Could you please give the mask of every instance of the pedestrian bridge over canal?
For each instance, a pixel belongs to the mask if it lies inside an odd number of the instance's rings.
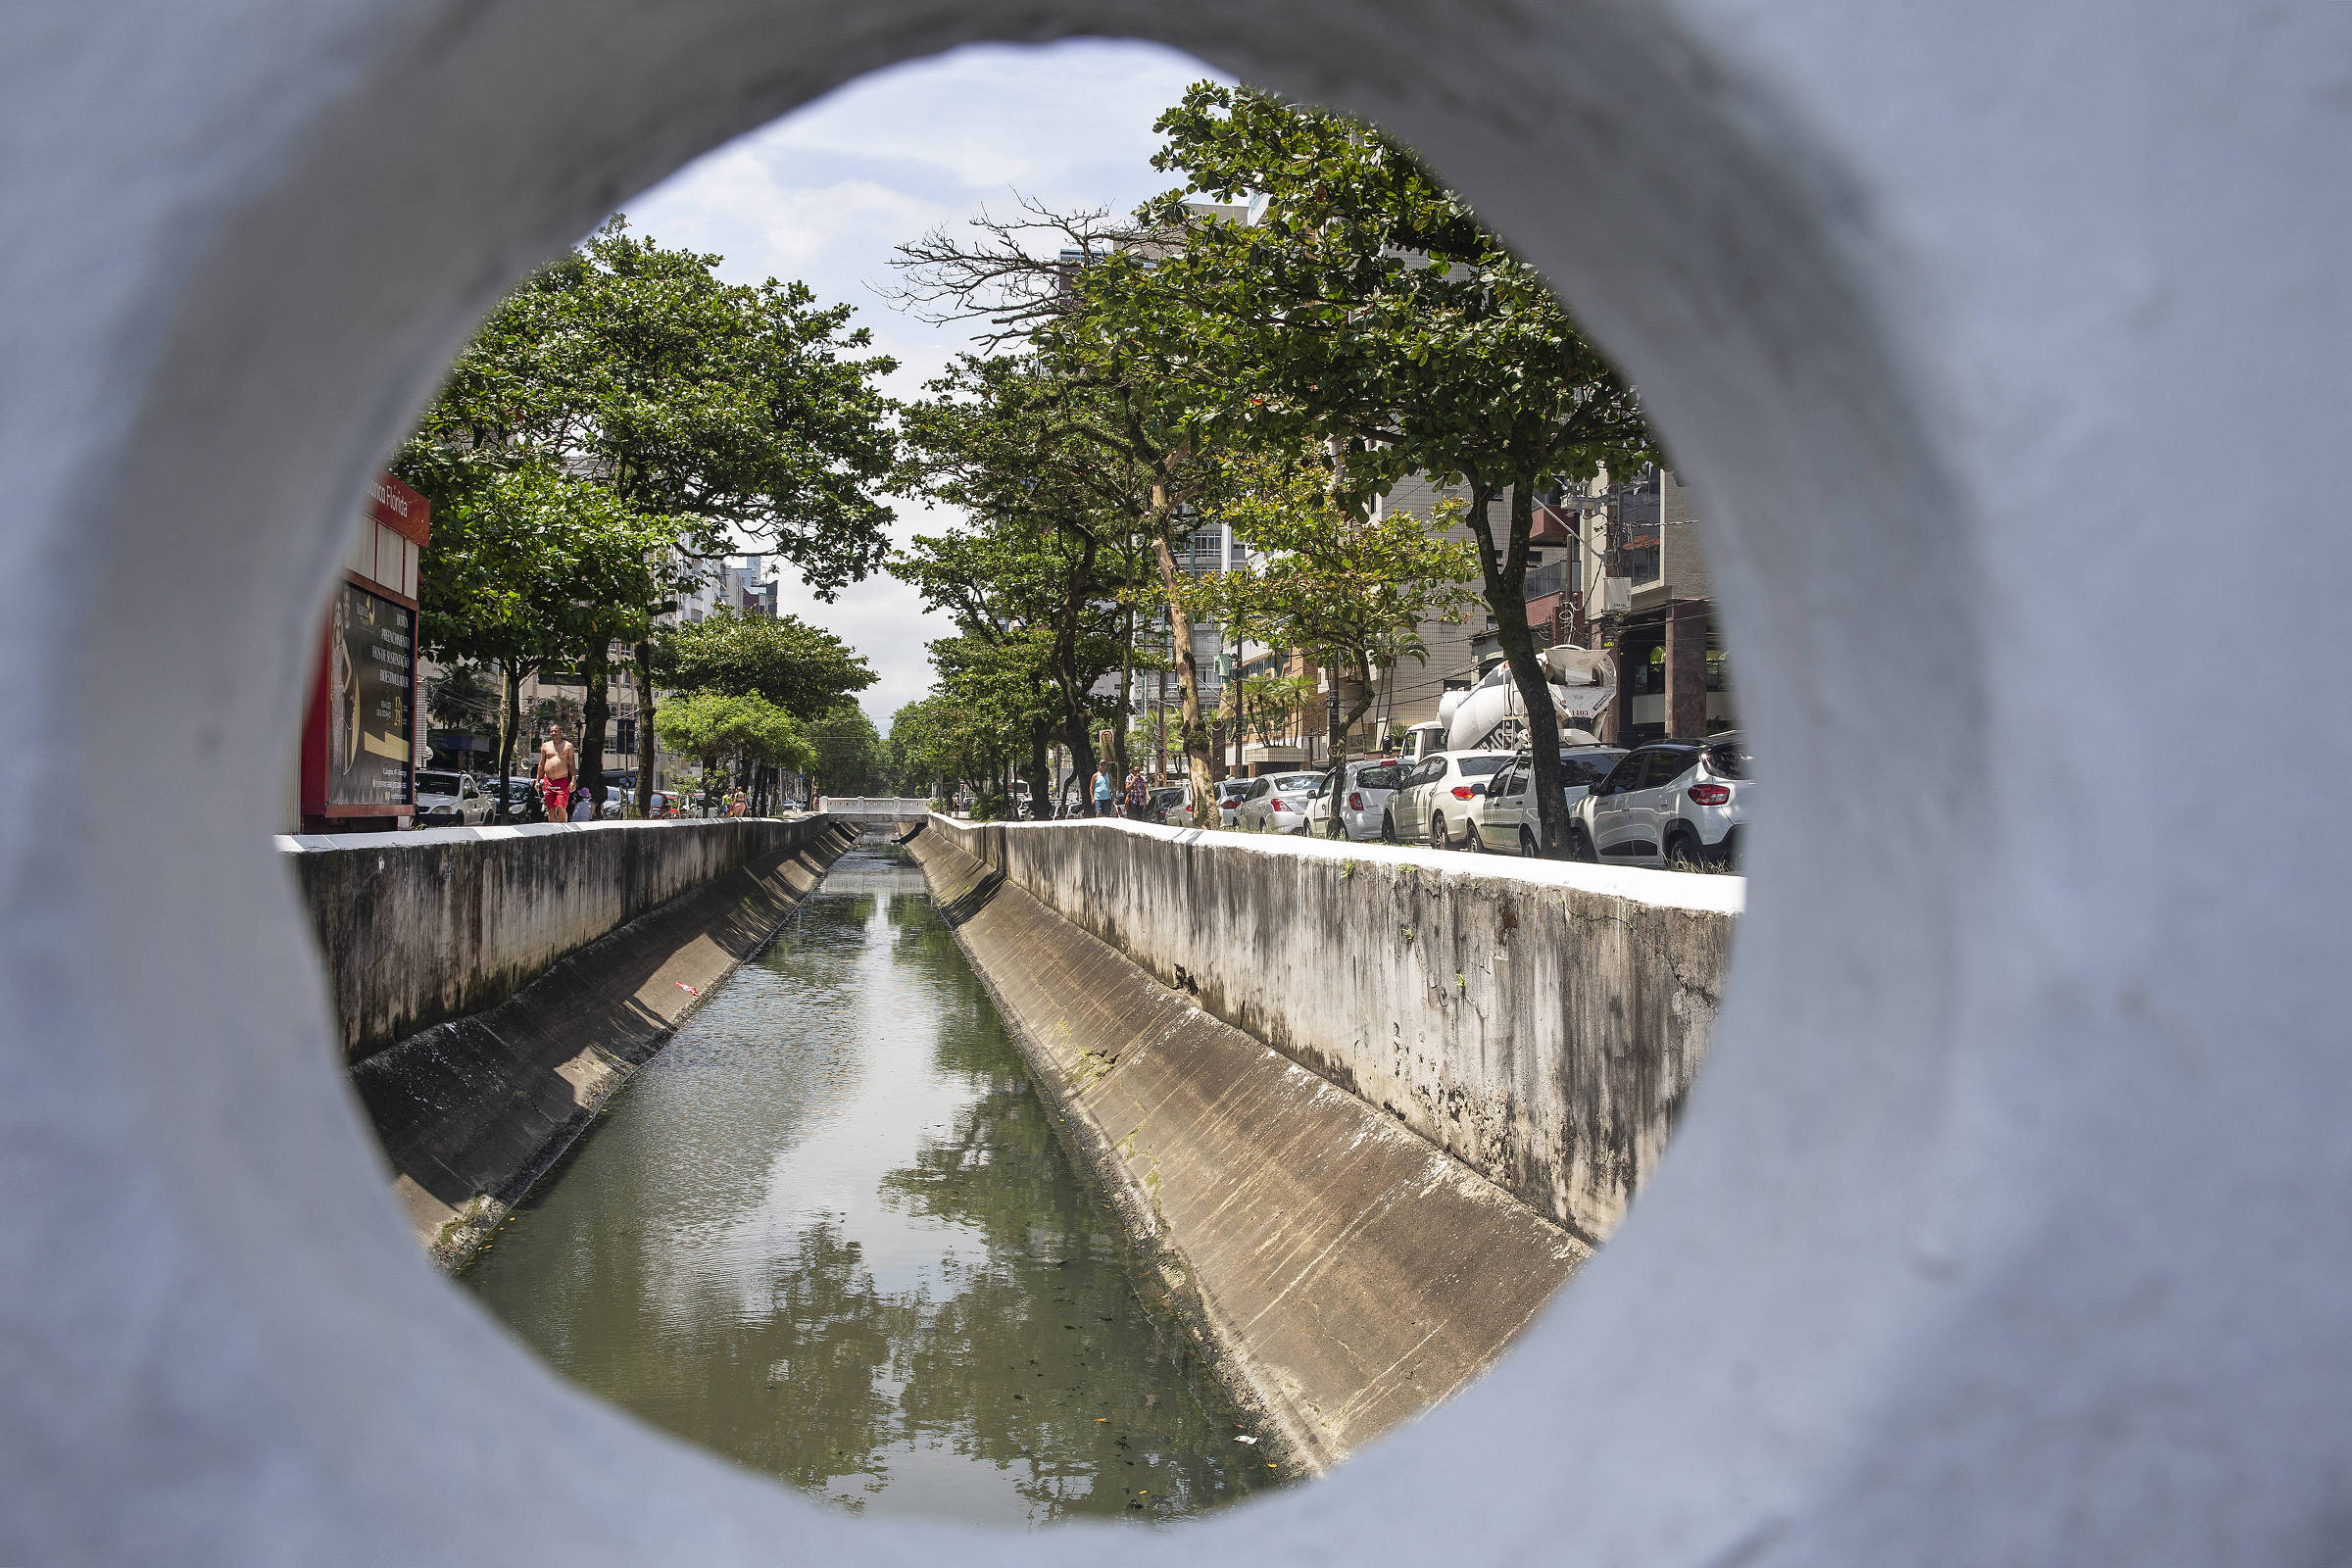
[[[822,815],[869,830],[878,829],[901,830],[922,820],[929,814],[930,802],[924,798],[866,797],[824,797],[821,803]]]

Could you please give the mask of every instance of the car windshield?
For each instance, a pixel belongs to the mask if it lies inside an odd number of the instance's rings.
[[[1282,776],[1275,781],[1275,789],[1287,794],[1318,789],[1324,781],[1324,775],[1316,773],[1301,773]]]
[[[1561,764],[1564,784],[1568,786],[1592,786],[1606,777],[1624,754],[1615,750],[1562,754]]]
[[[460,785],[459,775],[445,772],[421,771],[416,776],[417,782],[416,787],[421,792],[455,795],[459,793]]]
[[[1389,763],[1365,767],[1357,774],[1356,785],[1362,789],[1395,789],[1398,787],[1399,770],[1396,764]]]
[[[1747,775],[1750,755],[1744,744],[1736,742],[1723,742],[1708,747],[1705,756],[1709,770],[1719,776],[1736,779],[1744,779]]]
[[[1461,775],[1467,777],[1479,777],[1491,775],[1498,770],[1511,760],[1506,756],[1470,757],[1459,759],[1458,765]]]

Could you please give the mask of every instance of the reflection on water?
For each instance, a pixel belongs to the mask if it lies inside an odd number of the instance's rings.
[[[1181,1342],[1142,1307],[1122,1267],[1110,1219],[1057,1147],[999,1018],[910,866],[858,852],[841,860],[767,957],[739,971],[623,1093],[573,1159],[498,1235],[465,1279],[511,1328],[570,1378],[656,1425],[852,1508],[1032,1523],[1067,1513],[1163,1517],[1193,1512],[1280,1479],[1200,1378]]]

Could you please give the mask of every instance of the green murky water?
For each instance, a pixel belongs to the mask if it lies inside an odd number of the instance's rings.
[[[616,1100],[606,1117],[464,1277],[489,1308],[564,1374],[650,1423],[852,1509],[995,1522],[1041,1522],[1065,1515],[1173,1518],[1281,1480],[1216,1398],[1174,1328],[1145,1309],[1121,1261],[1112,1220],[1056,1145],[1003,1023],[910,865],[858,851],[840,861],[768,956],[740,969]]]

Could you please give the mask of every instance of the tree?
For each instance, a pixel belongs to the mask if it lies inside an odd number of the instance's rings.
[[[1212,500],[1222,471],[1191,428],[1197,397],[1191,381],[1197,368],[1178,331],[1139,331],[1139,320],[1167,326],[1150,270],[1160,236],[1095,212],[1057,214],[1024,201],[1019,219],[976,219],[977,240],[959,243],[939,229],[901,249],[894,263],[908,281],[898,297],[932,319],[986,319],[992,347],[1025,340],[1037,366],[1030,410],[1050,438],[1039,442],[1036,464],[1069,464],[1068,477],[1123,511],[1156,569],[1172,621],[1172,661],[1179,682],[1185,751],[1198,799],[1211,794],[1209,736],[1200,701],[1189,612],[1175,590],[1185,571],[1176,555]]]
[[[1105,477],[1102,451],[1066,418],[1067,393],[1047,364],[1027,356],[993,360],[965,359],[930,387],[934,397],[905,410],[910,488],[964,514],[964,524],[940,535],[919,537],[889,567],[919,590],[930,607],[952,614],[964,637],[989,647],[1002,673],[1025,660],[1027,681],[1054,694],[1053,716],[1081,772],[1094,770],[1096,722],[1106,716],[1091,689],[1109,671],[1133,665],[1133,599],[1148,580],[1130,497]],[[1022,717],[1033,770],[1033,808],[1046,809],[1044,715],[1027,704]]]
[[[1337,503],[1331,466],[1314,447],[1247,451],[1227,459],[1233,475],[1223,513],[1237,534],[1253,548],[1250,569],[1188,579],[1178,590],[1196,613],[1225,624],[1250,626],[1270,644],[1298,650],[1327,672],[1336,695],[1328,731],[1334,768],[1345,770],[1348,735],[1371,707],[1374,670],[1428,652],[1418,629],[1428,618],[1453,615],[1474,599],[1461,585],[1479,569],[1470,546],[1436,537],[1422,520],[1402,512],[1375,515]],[[1246,691],[1250,713],[1265,713],[1267,701],[1278,698],[1288,710],[1299,710],[1300,693],[1250,682]]]
[[[1031,815],[1042,819],[1050,814],[1054,790],[1049,747],[1061,707],[1047,672],[1050,662],[1047,635],[1034,627],[1007,624],[1001,627],[985,626],[929,645],[941,694],[955,707],[958,732],[980,774],[992,778],[1015,766],[1030,784]]]
[[[691,693],[663,705],[656,719],[662,740],[675,751],[701,760],[706,808],[712,804],[712,787],[721,759],[734,759],[748,764],[806,770],[817,757],[807,731],[789,712],[756,695],[730,695],[706,691]]]
[[[808,769],[826,795],[859,796],[878,793],[888,787],[888,766],[881,736],[869,718],[855,704],[846,704],[808,725],[806,733],[813,754]]]
[[[991,778],[991,763],[967,720],[968,715],[949,693],[936,691],[903,707],[895,712],[885,746],[891,773],[902,793],[918,784],[935,796],[949,795],[958,784]]]
[[[515,473],[536,472],[541,500],[560,488],[571,508],[593,491],[629,519],[645,551],[634,574],[591,569],[566,579],[570,605],[588,612],[558,640],[514,613],[493,617],[508,661],[578,660],[589,679],[585,752],[601,757],[610,652],[615,640],[632,647],[641,703],[640,808],[652,792],[652,621],[706,560],[747,534],[796,565],[822,597],[872,572],[887,552],[890,510],[875,498],[895,469],[895,440],[877,379],[896,368],[888,357],[857,357],[870,337],[849,327],[850,307],[821,308],[802,283],[724,284],[714,272],[719,259],[638,239],[617,217],[572,253],[535,271],[494,311],[400,458],[398,470],[435,503],[437,522],[453,503],[471,497],[479,512],[507,504],[498,487]],[[502,591],[542,574],[528,550],[492,549],[477,564],[474,586]],[[491,532],[522,532],[519,519],[504,518]],[[590,769],[591,791],[602,800],[602,769]],[[578,528],[585,512],[552,519]],[[612,565],[601,557],[573,567]]]
[[[833,634],[792,616],[742,615],[723,608],[704,619],[664,629],[657,640],[656,672],[677,688],[761,697],[806,722],[835,710],[855,694],[872,685],[876,677],[867,662]]]
[[[1556,856],[1567,844],[1556,715],[1524,613],[1524,583],[1535,498],[1552,483],[1633,468],[1655,455],[1637,396],[1587,341],[1546,284],[1406,149],[1362,122],[1242,88],[1200,82],[1156,125],[1167,140],[1154,165],[1186,180],[1138,215],[1144,225],[1183,232],[1182,246],[1125,270],[1150,275],[1125,322],[1168,362],[1182,356],[1195,404],[1184,422],[1193,439],[1250,445],[1299,438],[1325,444],[1332,457],[1334,503],[1361,513],[1408,472],[1465,485],[1486,597],[1527,712],[1544,846]],[[1194,199],[1227,202],[1251,195],[1251,219],[1201,214]],[[1507,499],[1508,526],[1498,534],[1491,510]]]
[[[670,534],[664,520],[633,514],[604,489],[532,461],[497,466],[412,453],[408,471],[420,477],[428,460],[434,469],[435,536],[419,562],[420,642],[436,660],[493,664],[503,677],[497,765],[499,778],[511,774],[520,721],[520,680],[545,663],[572,661],[632,624],[630,605],[645,603],[658,588],[660,560]],[[504,819],[507,793],[497,791],[494,819]]]

